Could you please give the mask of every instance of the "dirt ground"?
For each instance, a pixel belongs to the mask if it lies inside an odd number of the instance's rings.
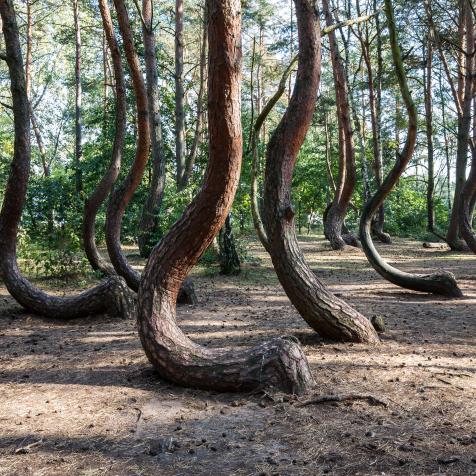
[[[420,272],[444,268],[456,273],[466,298],[450,299],[407,292],[383,281],[369,266],[360,250],[332,252],[321,239],[304,237],[301,243],[312,268],[333,290],[368,316],[384,315],[387,328],[379,347],[324,342],[308,327],[288,301],[273,272],[269,259],[256,243],[249,243],[250,254],[259,261],[246,265],[241,276],[226,278],[202,267],[193,273],[200,304],[179,308],[180,323],[190,337],[207,346],[247,346],[269,337],[293,334],[301,340],[318,384],[309,395],[297,398],[272,394],[220,394],[180,388],[161,380],[148,363],[142,351],[133,322],[100,316],[69,322],[59,322],[31,315],[20,308],[0,285],[0,475],[258,475],[384,475],[476,474],[476,319],[476,263],[473,255],[423,249],[420,243],[400,240],[394,245],[380,247],[382,254],[405,270]],[[374,405],[368,400],[304,405],[318,395],[345,395],[373,396],[387,405]]]

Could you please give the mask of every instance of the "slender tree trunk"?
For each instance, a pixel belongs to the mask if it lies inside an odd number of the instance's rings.
[[[461,63],[458,73],[459,77],[458,84],[458,93],[462,111],[458,118],[458,130],[456,164],[456,180],[452,212],[446,240],[451,249],[460,251],[464,250],[464,243],[459,237],[459,233],[461,225],[458,218],[462,215],[460,211],[460,206],[462,202],[462,194],[466,178],[466,172],[468,156],[469,138],[471,123],[471,108],[474,85],[474,81],[472,77],[474,73],[474,29],[473,16],[469,4],[467,0],[460,0],[460,31]]]
[[[0,274],[10,294],[24,307],[30,311],[53,318],[71,319],[101,313],[121,314],[127,318],[135,314],[134,298],[122,279],[116,277],[110,278],[97,286],[77,295],[69,297],[60,297],[48,295],[31,284],[20,272],[17,265],[16,253],[17,237],[22,212],[25,205],[31,158],[30,133],[30,108],[27,92],[18,29],[12,0],[1,0],[0,5],[0,13],[3,23],[3,32],[5,40],[7,60],[10,75],[15,129],[14,154],[0,215]]]
[[[142,0],[142,15],[144,22],[142,28],[144,44],[145,66],[146,74],[149,120],[151,135],[152,175],[147,198],[143,208],[139,228],[138,241],[141,257],[148,257],[152,248],[157,241],[154,236],[158,227],[158,216],[162,203],[166,178],[166,159],[163,148],[159,95],[155,34],[152,23],[153,15],[153,0]]]
[[[293,172],[299,150],[311,123],[316,101],[321,69],[321,40],[319,20],[311,0],[295,0],[297,18],[299,45],[299,63],[294,90],[287,110],[269,142],[267,151],[265,181],[264,209],[265,225],[269,243],[269,251],[278,277],[286,293],[301,315],[319,334],[326,338],[359,342],[378,342],[377,334],[368,320],[344,302],[331,294],[319,280],[306,263],[297,241],[293,208],[291,202],[291,185]]]
[[[299,345],[286,339],[276,339],[249,350],[208,349],[193,342],[181,331],[176,320],[175,299],[182,281],[211,243],[223,224],[231,207],[238,183],[242,156],[242,138],[240,108],[241,54],[240,25],[240,2],[236,0],[209,0],[209,68],[210,72],[208,89],[209,105],[209,162],[204,184],[197,196],[179,220],[153,251],[146,267],[139,291],[139,306],[138,327],[141,341],[147,356],[162,377],[181,385],[223,391],[249,390],[259,387],[273,386],[282,390],[294,392],[304,392],[312,382],[309,366]]]
[[[358,246],[358,242],[352,234],[343,234],[343,225],[356,183],[355,153],[349,103],[348,88],[346,76],[337,44],[335,32],[331,31],[329,35],[330,52],[333,69],[336,99],[339,134],[339,168],[338,181],[333,201],[327,213],[325,224],[325,234],[334,250],[342,250],[346,244],[353,246]],[[322,4],[328,28],[335,22],[329,10],[329,0],[323,0]]]
[[[143,78],[140,65],[134,44],[128,13],[123,0],[114,0],[118,20],[127,60],[131,73],[136,102],[137,118],[137,131],[136,152],[133,164],[128,174],[120,186],[113,191],[108,205],[106,217],[106,240],[108,252],[112,263],[117,273],[124,278],[131,289],[138,291],[141,278],[140,274],[131,267],[121,248],[120,238],[122,221],[126,208],[142,179],[148,160],[150,144],[150,130],[148,108],[149,107],[146,87]],[[192,304],[197,302],[192,283],[187,279],[178,298],[179,302]]]
[[[359,39],[361,44],[364,61],[366,66],[368,79],[369,99],[372,133],[373,165],[375,180],[377,188],[381,187],[383,179],[383,170],[381,140],[381,133],[379,127],[379,111],[380,79],[375,80],[370,48],[370,36],[367,24],[365,27],[365,35],[359,28]],[[373,223],[373,232],[378,239],[384,243],[391,243],[391,239],[389,235],[383,231],[384,223],[384,210],[383,205],[378,209],[378,214]],[[360,16],[360,4],[357,0],[358,15]],[[381,42],[380,35],[380,30],[377,33],[377,40]],[[374,89],[377,82],[377,91]],[[379,50],[381,56],[381,45]]]
[[[177,179],[177,185],[180,189],[182,182],[184,173],[185,173],[185,117],[184,100],[185,96],[184,87],[184,4],[183,0],[176,0],[175,5],[175,131],[176,153]]]
[[[367,204],[364,209],[360,225],[360,234],[362,246],[370,263],[378,273],[391,282],[398,286],[417,291],[460,297],[462,293],[458,287],[454,276],[450,273],[442,272],[429,275],[420,275],[403,272],[391,266],[381,258],[372,241],[371,232],[371,222],[374,215],[398,181],[412,157],[415,147],[417,136],[417,111],[408,86],[400,49],[398,42],[392,3],[391,0],[385,0],[385,9],[390,36],[390,41],[395,71],[408,115],[408,131],[404,148],[398,156],[394,166],[376,193]]]
[[[73,12],[75,36],[75,163],[74,161],[75,176],[76,192],[78,196],[81,194],[83,188],[82,181],[81,160],[82,162],[82,94],[81,71],[82,52],[81,49],[81,28],[80,23],[79,0],[73,0]]]
[[[108,47],[111,53],[114,72],[116,100],[115,135],[110,164],[105,174],[93,193],[85,203],[83,223],[83,241],[86,254],[93,269],[102,271],[106,275],[115,275],[115,270],[100,254],[96,245],[96,229],[95,224],[97,213],[109,194],[119,175],[125,138],[126,120],[126,95],[125,82],[121,54],[116,38],[108,4],[108,0],[98,0],[101,13],[104,31]]]
[[[476,253],[476,234],[473,228],[473,217],[476,200],[476,116],[476,99],[473,99],[473,143],[470,173],[463,188],[461,196],[461,202],[459,211],[460,215],[459,216],[460,232],[472,252]]]
[[[147,92],[144,82],[138,57],[135,48],[128,14],[123,0],[114,0],[119,25],[127,60],[131,74],[136,103],[137,117],[137,127],[138,131],[136,145],[136,152],[133,164],[128,174],[120,186],[115,189],[111,195],[107,209],[106,222],[106,240],[108,252],[112,263],[117,273],[122,276],[133,290],[137,291],[141,275],[131,267],[122,251],[120,240],[122,219],[129,202],[140,183],[147,164],[150,145],[150,133]]]
[[[424,91],[426,126],[428,173],[427,196],[427,226],[429,232],[435,233],[435,208],[434,199],[435,185],[434,154],[433,131],[433,118],[432,95],[433,51],[432,40],[430,32],[428,34],[425,60],[426,64],[424,78]]]
[[[199,89],[197,97],[197,116],[195,125],[195,129],[191,146],[190,151],[186,158],[186,166],[185,171],[182,177],[181,188],[185,188],[187,186],[192,175],[198,151],[206,107],[205,106],[206,77],[207,55],[206,57],[208,40],[208,18],[207,9],[205,6],[204,11],[203,26],[201,42],[199,72]]]

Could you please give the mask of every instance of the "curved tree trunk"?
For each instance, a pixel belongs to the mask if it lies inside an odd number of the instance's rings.
[[[290,340],[276,339],[249,350],[208,349],[193,342],[182,332],[177,323],[175,301],[181,283],[221,228],[231,207],[238,184],[241,164],[242,140],[240,109],[241,51],[240,26],[240,0],[209,0],[209,86],[209,162],[204,185],[184,214],[154,249],[146,267],[139,291],[138,328],[142,344],[149,360],[163,377],[177,384],[214,390],[247,390],[271,385],[283,390],[297,392],[306,390],[312,382],[309,366],[300,346]]]
[[[347,81],[334,30],[329,35],[330,52],[333,70],[336,100],[339,135],[339,166],[338,181],[335,191],[333,202],[327,211],[325,223],[325,235],[330,242],[333,250],[342,250],[346,244],[352,246],[359,246],[356,238],[350,233],[344,234],[343,229],[345,218],[356,183],[355,152],[352,129]],[[328,28],[334,23],[330,10],[328,0],[323,0],[322,4]]]
[[[146,74],[150,129],[151,135],[152,173],[152,177],[147,198],[144,205],[139,225],[138,243],[141,257],[148,257],[154,244],[154,237],[158,224],[158,215],[162,203],[166,178],[166,159],[163,151],[162,132],[159,99],[159,91],[156,52],[156,41],[152,22],[153,16],[153,10],[152,0],[142,0],[142,17],[144,22],[142,26],[144,45],[145,66]]]
[[[366,318],[329,292],[312,271],[307,264],[297,242],[293,209],[291,205],[291,185],[293,172],[298,153],[311,123],[316,101],[321,69],[321,37],[318,16],[311,0],[295,0],[299,38],[299,62],[294,90],[287,110],[269,142],[266,160],[264,207],[264,221],[269,244],[268,248],[278,277],[287,295],[308,324],[325,338],[358,342],[378,342],[378,337],[370,322]]]
[[[100,254],[96,245],[95,234],[95,222],[97,214],[110,192],[119,175],[124,144],[126,123],[126,99],[124,73],[120,51],[116,38],[107,0],[99,0],[99,4],[106,38],[111,55],[113,65],[116,93],[115,134],[110,165],[104,176],[94,192],[85,203],[83,229],[83,239],[85,251],[89,261],[94,270],[99,270],[108,275],[115,275],[115,270]]]
[[[384,202],[385,199],[395,186],[412,157],[415,147],[417,135],[417,111],[409,90],[397,37],[396,28],[391,0],[385,0],[385,8],[390,35],[390,40],[395,71],[406,107],[409,121],[406,142],[403,150],[398,155],[396,163],[375,194],[367,204],[364,209],[360,225],[360,237],[363,249],[370,263],[379,274],[389,281],[401,287],[418,291],[458,297],[462,295],[454,276],[450,273],[444,272],[427,275],[420,275],[403,272],[391,266],[381,258],[372,241],[371,232],[372,218]]]
[[[114,0],[120,30],[132,78],[136,101],[137,117],[137,127],[138,133],[135,159],[128,175],[122,183],[111,195],[107,210],[106,221],[106,240],[108,252],[112,263],[117,273],[124,278],[131,289],[138,291],[141,278],[140,274],[131,267],[122,251],[120,240],[122,220],[127,206],[142,179],[147,164],[150,144],[150,135],[147,93],[133,39],[128,13],[123,0]],[[187,279],[178,297],[178,302],[183,303],[193,304],[197,301],[191,281]]]
[[[147,93],[142,74],[141,68],[135,48],[128,13],[123,0],[114,0],[120,30],[127,59],[131,74],[135,96],[137,113],[137,126],[138,132],[135,158],[129,173],[119,187],[112,192],[107,209],[106,220],[106,240],[108,252],[112,263],[117,273],[124,278],[131,289],[137,291],[141,275],[131,267],[122,251],[120,240],[122,220],[127,206],[142,179],[148,159],[150,144],[150,134]]]
[[[30,135],[30,114],[28,97],[26,91],[25,78],[17,24],[12,0],[1,0],[0,5],[0,12],[2,20],[10,78],[13,104],[15,133],[14,155],[0,215],[0,273],[10,294],[23,306],[30,311],[49,317],[68,319],[102,313],[121,314],[126,317],[132,317],[135,313],[134,297],[121,278],[110,278],[97,286],[78,295],[66,298],[51,296],[32,285],[20,272],[17,265],[16,253],[17,235],[22,212],[25,205],[31,158]]]

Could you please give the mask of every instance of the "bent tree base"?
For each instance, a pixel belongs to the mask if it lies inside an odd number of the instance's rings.
[[[312,1],[308,0],[296,0],[296,14],[298,21],[299,43],[299,61],[294,91],[287,110],[272,137],[268,146],[266,157],[264,208],[264,220],[268,242],[268,249],[277,275],[288,297],[306,322],[323,337],[339,341],[377,343],[379,339],[375,330],[369,320],[327,290],[307,264],[297,241],[293,209],[291,205],[291,185],[293,172],[297,157],[311,123],[315,107],[320,77],[321,40],[319,26],[319,20]]]
[[[370,263],[379,274],[389,281],[398,286],[415,291],[430,293],[454,297],[461,297],[462,293],[457,284],[454,275],[445,271],[431,274],[414,274],[401,271],[385,262],[379,254],[372,240],[371,231],[372,219],[382,206],[386,198],[395,186],[412,157],[415,149],[417,134],[417,111],[408,86],[400,49],[398,42],[392,3],[390,0],[385,0],[385,10],[390,36],[390,41],[395,71],[406,107],[408,118],[408,130],[405,145],[402,152],[398,154],[396,162],[380,187],[364,208],[360,224],[360,237],[363,249]]]
[[[300,393],[306,391],[313,382],[307,361],[299,345],[295,342],[284,339],[276,339],[251,349],[209,349],[192,342],[178,327],[176,316],[176,299],[182,282],[213,240],[223,225],[231,207],[239,181],[242,153],[242,140],[240,98],[241,58],[240,37],[241,33],[240,0],[208,0],[209,24],[209,75],[208,92],[209,144],[209,161],[204,183],[199,193],[175,225],[153,250],[140,283],[138,306],[138,330],[146,355],[162,377],[180,385],[220,391],[239,391],[271,386],[283,391]]]

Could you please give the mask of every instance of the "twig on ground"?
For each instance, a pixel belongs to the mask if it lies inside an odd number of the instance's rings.
[[[326,403],[354,401],[360,400],[363,401],[367,401],[370,405],[388,407],[388,403],[383,401],[371,395],[365,395],[352,394],[348,395],[322,395],[307,401],[303,402],[300,406],[305,406],[321,404]]]

